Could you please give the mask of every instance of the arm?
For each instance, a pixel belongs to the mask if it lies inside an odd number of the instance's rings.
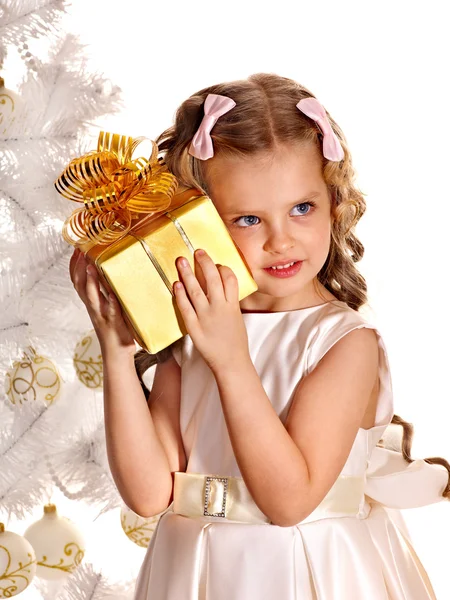
[[[215,377],[232,446],[245,483],[259,508],[274,524],[289,526],[302,521],[319,505],[336,480],[345,464],[366,411],[378,372],[378,343],[373,331],[362,329],[349,332],[330,349],[311,373],[302,379],[297,387],[285,425],[281,423],[267,396],[249,355],[247,331],[240,312],[237,277],[229,267],[215,264],[207,254],[196,249],[195,259],[206,280],[207,296],[189,265],[183,266],[181,261],[177,261],[183,283],[174,285],[177,303],[191,338]]]
[[[75,250],[71,258],[69,267],[70,277],[78,294],[85,305],[99,340],[103,359],[104,381],[104,413],[107,454],[114,481],[125,503],[139,515],[155,515],[163,511],[169,504],[173,488],[171,471],[180,469],[183,465],[180,458],[182,451],[178,451],[177,444],[182,448],[181,437],[179,433],[180,369],[173,359],[157,366],[153,385],[148,404],[140,384],[134,364],[135,343],[132,334],[123,318],[121,307],[110,287],[105,282],[106,294],[100,289],[97,271],[86,260],[82,252]]]
[[[104,412],[106,443],[109,465],[118,490],[126,505],[139,515],[143,516],[159,514],[170,504],[173,486],[171,469],[177,470],[177,465],[169,463],[168,456],[160,438],[137,376],[132,355],[109,353],[106,350],[103,354],[104,366]],[[157,365],[153,387],[149,399],[149,405],[161,395],[161,387],[166,387],[164,400],[171,395],[171,388],[178,383],[169,376],[173,371],[172,360]],[[166,443],[171,446],[172,442],[167,433]],[[165,425],[160,416],[161,428]]]
[[[297,388],[284,426],[273,408],[251,360],[229,369],[214,372],[233,449],[244,480],[253,498],[260,509],[275,525],[290,526],[302,521],[317,507],[331,488],[344,466],[369,403],[370,395],[378,374],[378,345],[374,332],[366,328],[349,332],[331,348],[311,373],[302,379]]]

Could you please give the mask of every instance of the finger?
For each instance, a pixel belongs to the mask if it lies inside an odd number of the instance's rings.
[[[72,275],[72,281],[76,291],[84,303],[86,304],[87,301],[86,296],[86,270],[87,262],[82,252],[80,252],[74,266],[74,269]]]
[[[239,304],[239,283],[237,278],[233,270],[227,266],[219,265],[218,267],[218,271],[221,277],[225,297],[227,302],[234,304]]]
[[[108,309],[108,303],[100,289],[98,276],[94,266],[88,265],[86,269],[86,297],[89,304],[89,308],[98,316],[104,317],[105,313]]]
[[[74,276],[81,256],[83,256],[82,252],[77,248],[76,248],[73,253],[70,260],[69,267],[69,272],[72,283],[76,283],[74,281]]]
[[[194,264],[193,266],[194,270],[194,274],[198,281],[205,295],[208,297],[207,281],[206,280],[205,275],[199,263],[194,256]]]
[[[184,286],[182,283],[177,281],[174,284],[173,288],[175,296],[176,302],[189,333],[194,330],[195,326],[198,322],[198,318],[196,312],[189,299]]]
[[[104,289],[106,293],[107,297],[108,296],[111,294],[115,296],[117,295],[115,293],[106,279],[104,275],[101,280],[101,285]]]
[[[195,253],[196,262],[200,269],[206,282],[207,297],[210,302],[211,303],[225,300],[224,288],[221,276],[214,262],[208,254],[204,250],[202,255],[198,249]]]
[[[111,287],[104,276],[101,277],[95,265],[88,256],[87,257],[81,253],[82,257],[81,257],[79,262],[83,261],[84,267],[80,266],[80,273],[81,279],[85,279],[86,275],[86,269],[88,265],[92,265],[94,268],[94,273],[96,276],[100,287],[100,291],[105,294],[103,294],[106,299],[110,293],[115,293]]]
[[[115,317],[122,314],[122,311],[120,303],[118,299],[114,293],[110,292],[105,300],[106,302],[106,309],[108,312],[108,316]]]
[[[93,275],[95,286],[88,286],[88,271],[86,270],[89,264],[84,254],[77,249],[74,253],[73,259],[74,265],[72,272],[73,283],[77,292],[91,314],[93,310],[97,317],[99,313],[104,318],[108,316],[114,317],[116,315],[121,313],[121,308],[120,303],[107,281],[100,282],[99,273],[91,263],[89,270]],[[87,296],[87,289],[91,290],[91,297]],[[106,294],[103,293],[102,286],[105,290]]]
[[[186,259],[187,264],[184,267],[182,261],[179,257],[176,263],[180,275],[180,279],[191,302],[197,314],[203,310],[206,310],[209,306],[209,302],[206,296]]]
[[[116,295],[106,278],[104,274],[100,275],[96,268],[95,269],[101,290],[103,291],[102,288],[103,288],[105,292],[105,296],[109,296],[111,294]]]
[[[75,267],[77,261],[79,257],[79,252],[80,252],[78,248],[75,248],[73,253],[70,259],[69,266],[69,272],[71,281],[73,282],[73,274]]]

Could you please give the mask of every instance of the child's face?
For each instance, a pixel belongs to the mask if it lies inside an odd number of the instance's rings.
[[[326,290],[315,279],[327,259],[330,245],[331,222],[330,211],[331,205],[329,192],[323,177],[320,157],[314,145],[284,145],[274,153],[241,159],[216,157],[208,161],[206,176],[212,200],[232,237],[241,250],[259,287],[258,291],[241,301],[241,308],[248,310],[290,310],[319,303],[323,298],[317,294],[317,289]],[[284,264],[295,260],[303,262],[299,271],[293,276],[282,278],[272,275],[264,268],[279,262]],[[307,204],[309,199],[317,206]]]

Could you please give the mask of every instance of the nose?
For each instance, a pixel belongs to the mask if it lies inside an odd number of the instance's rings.
[[[284,255],[288,254],[290,249],[294,247],[296,243],[295,238],[291,234],[288,229],[288,227],[272,229],[265,242],[262,248],[269,253],[273,254],[277,254]]]

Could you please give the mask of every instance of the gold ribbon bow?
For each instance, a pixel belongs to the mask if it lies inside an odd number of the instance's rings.
[[[74,211],[63,225],[62,235],[69,244],[80,246],[89,241],[99,244],[109,244],[129,232],[132,219],[138,218],[139,213],[149,213],[162,212],[168,208],[179,185],[174,175],[168,172],[164,164],[158,157],[158,146],[152,141],[152,151],[149,159],[141,157],[136,159],[132,158],[135,148],[147,138],[141,137],[134,139],[130,137],[101,131],[99,135],[97,149],[71,161],[55,182],[55,186],[58,192],[67,199],[84,203],[84,207]]]

